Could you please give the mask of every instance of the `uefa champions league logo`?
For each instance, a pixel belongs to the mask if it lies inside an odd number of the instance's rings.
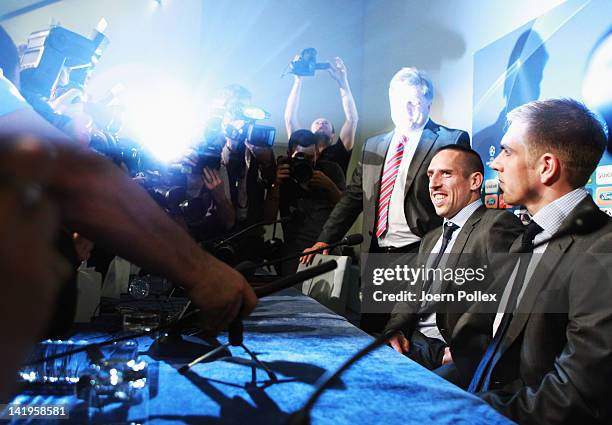
[[[494,158],[496,151],[496,149],[494,145],[491,145],[489,149],[489,153],[490,157]]]

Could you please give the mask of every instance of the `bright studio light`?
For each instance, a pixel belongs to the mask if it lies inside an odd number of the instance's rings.
[[[167,162],[180,158],[188,147],[193,145],[201,134],[203,126],[197,102],[192,91],[176,82],[165,78],[156,77],[140,83],[141,89],[132,90],[124,99],[126,110],[124,118],[124,128],[135,140],[147,148],[160,160]]]

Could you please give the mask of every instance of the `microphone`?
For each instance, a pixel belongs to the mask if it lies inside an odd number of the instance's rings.
[[[350,246],[355,245],[361,244],[363,241],[363,235],[361,234],[350,234],[352,235],[348,235],[341,240],[342,244]],[[334,245],[333,243],[329,246]]]
[[[284,277],[270,283],[270,284],[260,287],[254,289],[255,294],[260,298],[270,295],[274,293],[315,277],[328,272],[337,268],[337,263],[335,260],[331,260],[316,266],[309,268],[290,276]]]
[[[218,248],[223,245],[233,240],[255,228],[266,225],[278,224],[287,222],[290,219],[287,217],[276,220],[270,221],[261,221],[248,226],[235,233],[230,235],[231,236],[224,237],[216,242],[212,241],[207,241],[204,243],[214,243],[213,248],[214,249]]]
[[[240,273],[248,273],[258,268],[281,263],[290,260],[302,257],[302,256],[317,253],[340,246],[349,246],[361,244],[363,241],[363,236],[360,234],[351,234],[353,235],[348,235],[339,241],[318,249],[307,252],[309,253],[300,252],[296,254],[292,254],[276,259],[248,265],[245,264],[241,266]]]
[[[211,357],[217,353],[231,346],[241,346],[253,359],[253,360],[264,368],[273,381],[277,381],[275,374],[259,361],[256,357],[243,343],[243,325],[242,318],[238,317],[230,324],[228,331],[228,341],[213,350],[198,357],[192,361],[182,366],[178,369],[179,373],[184,374],[192,367]],[[296,284],[328,272],[337,268],[337,263],[334,259],[314,267],[304,270],[293,275],[279,279],[263,287],[254,289],[257,296],[261,298],[290,287]]]
[[[94,352],[101,347],[126,340],[148,335],[153,333],[166,331],[184,323],[200,310],[194,310],[185,314],[181,318],[148,330],[128,334],[101,342],[84,345],[76,349],[34,360],[25,364],[24,366],[31,366],[53,360],[73,355],[85,351]],[[276,292],[294,285],[300,282],[314,277],[332,270],[337,267],[337,263],[333,260],[295,274],[289,277],[279,279],[255,290],[256,295],[260,298],[270,295]],[[236,336],[242,325],[238,324],[234,321],[230,326],[230,339],[234,340],[241,339],[241,336]]]

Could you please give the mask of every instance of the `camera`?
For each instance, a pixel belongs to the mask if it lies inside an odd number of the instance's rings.
[[[244,106],[239,103],[230,106],[225,110],[236,120],[241,120],[245,122],[239,129],[231,125],[224,125],[222,131],[224,136],[241,144],[248,142],[253,145],[258,146],[267,146],[272,147],[274,143],[276,131],[273,127],[255,124],[256,120],[268,119],[271,115],[259,107],[253,106]]]
[[[169,166],[170,173],[177,174],[183,174],[202,175],[204,168],[219,170],[221,166],[221,148],[211,144],[208,144],[204,142],[195,148],[194,153],[195,158],[193,160],[196,164],[187,164],[184,162],[174,163]]]
[[[317,63],[316,60],[317,52],[315,48],[305,48],[289,65],[289,72],[290,72],[298,76],[314,76],[316,70],[322,70],[331,68],[331,64],[328,62]]]
[[[60,26],[53,27],[48,30],[34,32],[29,36],[26,49],[21,59],[22,77],[21,83],[24,93],[46,99],[51,98],[63,69],[70,69],[70,86],[83,89],[88,75],[98,62],[104,49],[109,43],[108,39],[103,33],[106,27],[106,21],[102,19],[94,31],[93,37],[90,39],[69,30]]]
[[[231,125],[226,125],[224,129],[224,135],[230,139],[234,140],[242,144],[246,142],[256,146],[266,146],[273,147],[276,132],[275,128],[268,126],[258,125],[253,122],[249,122],[239,128],[237,128]]]
[[[279,157],[278,161],[279,165],[284,163],[289,165],[290,177],[291,181],[299,185],[308,183],[313,174],[313,164],[311,159],[301,152],[298,152],[291,157]]]
[[[186,190],[185,186],[177,186],[163,185],[152,185],[146,189],[151,196],[161,207],[170,212],[175,213],[180,210],[180,205],[187,200]]]

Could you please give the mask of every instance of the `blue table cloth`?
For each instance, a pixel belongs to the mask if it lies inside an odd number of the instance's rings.
[[[143,357],[149,362],[149,396],[143,402],[132,406],[113,405],[89,415],[98,423],[203,424],[231,423],[280,424],[285,422],[289,414],[302,407],[314,388],[313,384],[325,372],[336,369],[342,362],[371,341],[371,337],[313,300],[292,289],[261,300],[256,310],[245,322],[244,344],[273,370],[280,380],[273,384],[264,370],[255,367],[248,354],[239,347],[232,347],[216,361],[196,365],[183,376],[177,370],[187,359]],[[350,369],[319,399],[311,414],[312,424],[508,424],[512,422],[496,412],[480,399],[451,384],[388,347],[382,347],[364,358]],[[64,402],[72,406],[69,420],[56,421],[62,424],[87,422],[87,408],[73,398],[19,396],[16,400],[23,402],[51,403]],[[139,339],[141,353],[147,351],[152,340],[147,337]],[[218,341],[225,342],[226,336],[222,335]],[[41,425],[41,419],[30,422]],[[27,423],[22,419],[13,423]]]

